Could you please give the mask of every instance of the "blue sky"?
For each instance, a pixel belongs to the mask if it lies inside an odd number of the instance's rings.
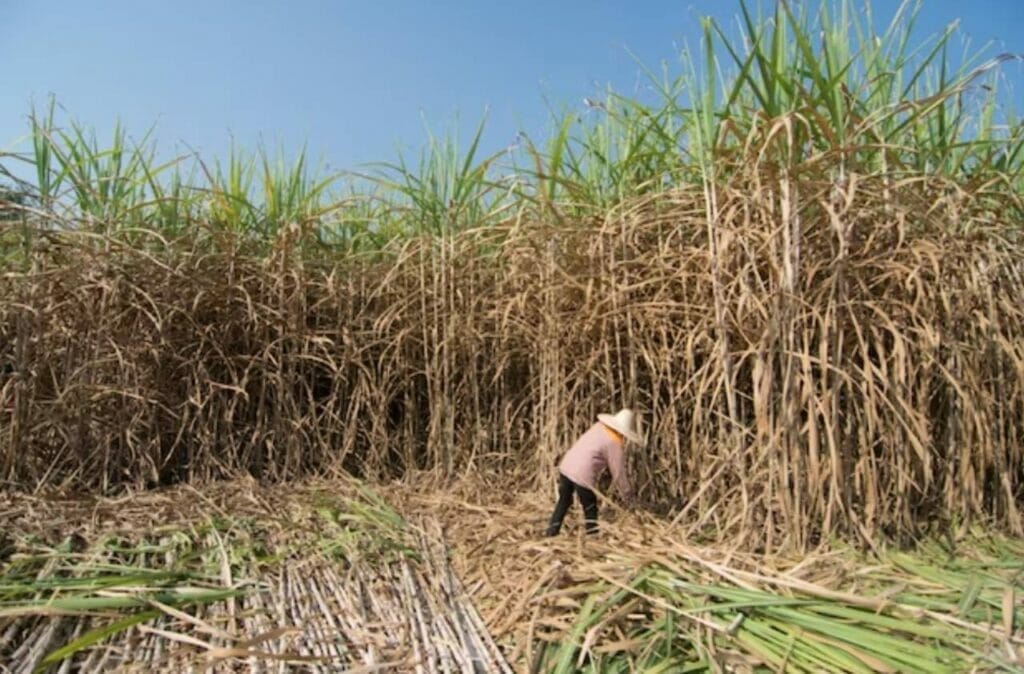
[[[354,168],[365,162],[394,159],[396,145],[416,150],[425,138],[424,121],[438,131],[458,113],[464,128],[474,125],[489,108],[485,148],[493,151],[511,142],[519,129],[538,137],[546,130],[546,98],[557,105],[573,105],[609,84],[621,91],[634,91],[644,80],[631,52],[648,66],[675,61],[681,44],[699,45],[698,15],[709,14],[728,22],[739,6],[734,0],[641,1],[581,0],[521,0],[501,3],[482,0],[242,1],[0,0],[0,63],[4,64],[0,97],[0,149],[21,149],[31,103],[43,104],[51,92],[72,117],[106,135],[117,118],[137,137],[154,124],[162,152],[171,152],[183,141],[207,158],[223,155],[233,136],[242,146],[253,147],[261,140],[293,150],[304,144],[333,168]],[[994,51],[1024,52],[1024,0],[925,0],[920,31],[931,34],[956,18],[974,44],[995,41]],[[873,7],[879,22],[888,20],[899,1],[875,0]],[[1024,67],[1013,63],[1007,70],[1010,79],[1024,83]]]

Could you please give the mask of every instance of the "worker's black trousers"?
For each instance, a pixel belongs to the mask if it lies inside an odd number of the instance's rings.
[[[560,473],[559,475],[558,500],[546,533],[547,536],[554,536],[558,534],[566,514],[571,505],[574,491],[578,494],[579,500],[584,511],[587,534],[596,534],[598,526],[597,522],[598,514],[597,497],[591,489],[579,485]]]

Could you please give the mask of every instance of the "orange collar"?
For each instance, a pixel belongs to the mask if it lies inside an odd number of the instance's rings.
[[[602,426],[606,432],[610,437],[621,445],[623,443],[624,439],[622,434],[603,423],[602,422]]]

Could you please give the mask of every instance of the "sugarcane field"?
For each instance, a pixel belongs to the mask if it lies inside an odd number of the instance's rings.
[[[1005,79],[1024,68],[1015,48],[963,50],[954,15],[933,35],[918,29],[921,2],[898,2],[886,13],[858,0],[727,2],[734,22],[700,18],[698,40],[666,71],[646,70],[644,94],[609,90],[563,109],[551,108],[546,131],[491,152],[482,120],[467,134],[429,135],[421,150],[389,162],[334,173],[301,152],[235,146],[224,156],[167,152],[120,124],[97,132],[54,97],[32,101],[21,128],[25,149],[0,151],[0,673],[173,672],[647,673],[726,672],[1024,672],[1024,129]]]

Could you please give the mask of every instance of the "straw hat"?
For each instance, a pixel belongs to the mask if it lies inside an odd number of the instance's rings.
[[[637,431],[635,413],[629,408],[621,410],[614,415],[602,414],[598,414],[598,420],[602,423],[621,434],[631,441],[643,445],[643,440]]]

